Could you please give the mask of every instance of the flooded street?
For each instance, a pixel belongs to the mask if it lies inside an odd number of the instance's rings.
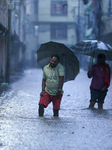
[[[94,109],[88,109],[90,97],[90,93],[89,88],[91,80],[87,78],[87,71],[81,70],[79,74],[74,81],[69,81],[64,84],[64,94],[62,100],[60,114],[60,118],[53,118],[52,103],[45,110],[45,114],[43,118],[38,118],[38,107],[39,95],[41,91],[42,71],[41,69],[33,69],[31,70],[26,70],[23,77],[19,81],[15,82],[10,85],[10,89],[2,94],[0,98],[0,149],[3,150],[64,150],[112,150],[112,82],[109,88],[105,101],[103,110],[97,110],[97,103]]]

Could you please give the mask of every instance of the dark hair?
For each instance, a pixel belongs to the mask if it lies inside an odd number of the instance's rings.
[[[59,60],[57,61],[60,61],[60,57],[56,54],[54,54],[50,57],[53,58],[51,57],[55,57]]]
[[[106,59],[106,58],[105,54],[100,53],[100,55],[99,53],[97,57],[98,59],[101,58]]]

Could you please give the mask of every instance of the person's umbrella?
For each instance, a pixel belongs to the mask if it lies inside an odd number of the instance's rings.
[[[106,58],[106,60],[112,60],[112,47],[108,44],[101,41],[93,40],[84,40],[86,41],[82,41],[70,47],[70,49],[72,49],[74,53],[79,54],[83,54],[94,57],[95,58],[97,58],[98,54],[101,53],[105,54]]]
[[[37,61],[40,65],[42,68],[50,62],[51,57],[53,54],[57,54],[60,58],[60,63],[64,66],[65,72],[65,82],[70,80],[74,80],[77,75],[78,75],[79,71],[79,62],[77,58],[73,52],[67,47],[64,44],[50,41],[50,42],[45,43],[41,44],[40,48],[37,51]]]

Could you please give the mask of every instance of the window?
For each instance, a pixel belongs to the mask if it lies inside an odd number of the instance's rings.
[[[67,39],[67,25],[63,24],[60,25],[60,24],[55,25],[57,24],[52,24],[51,27],[51,39]]]
[[[67,16],[67,1],[51,1],[51,14],[52,16],[56,16],[60,15],[63,16]]]

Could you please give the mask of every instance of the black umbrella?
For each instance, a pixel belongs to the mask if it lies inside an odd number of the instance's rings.
[[[50,41],[50,42],[45,43],[41,44],[40,48],[37,51],[37,61],[40,65],[42,68],[50,62],[50,59],[53,54],[57,54],[60,58],[60,63],[64,66],[65,72],[65,82],[70,80],[74,80],[77,75],[78,75],[79,71],[79,62],[77,58],[73,52],[67,47],[64,44]]]

